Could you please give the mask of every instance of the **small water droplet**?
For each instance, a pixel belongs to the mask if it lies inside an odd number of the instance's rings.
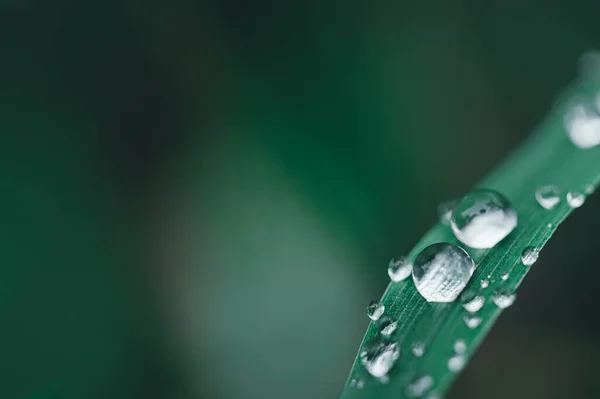
[[[450,358],[447,365],[449,370],[452,372],[460,372],[464,367],[466,363],[466,358],[463,354],[458,354],[451,357]]]
[[[594,193],[594,186],[590,184],[586,186],[585,191],[586,194],[590,195]],[[600,100],[600,93],[598,97]]]
[[[560,201],[560,192],[557,186],[553,185],[546,185],[538,188],[535,194],[535,197],[538,203],[544,208],[549,210],[555,207]]]
[[[536,247],[529,246],[524,249],[523,250],[521,256],[521,260],[524,265],[529,266],[533,265],[535,263],[539,257],[539,251]]]
[[[464,340],[460,339],[455,342],[453,347],[455,352],[458,354],[464,354],[466,350],[466,344]]]
[[[568,205],[572,208],[577,208],[581,206],[582,206],[586,199],[584,194],[574,191],[572,192],[568,192],[567,195],[567,201]]]
[[[394,366],[400,355],[400,349],[397,343],[393,342],[376,341],[360,352],[360,359],[363,366],[372,376],[380,378],[385,377],[388,373],[390,369]]]
[[[377,300],[373,300],[368,304],[367,309],[367,313],[368,317],[372,320],[378,320],[384,312],[385,310],[385,306]]]
[[[391,335],[396,331],[398,323],[393,317],[386,315],[382,317],[381,317],[378,322],[378,326],[380,330],[380,333],[385,336],[389,336]]]
[[[516,294],[514,293],[502,292],[495,292],[492,298],[493,301],[499,309],[504,309],[512,305],[516,299]]]
[[[452,213],[458,202],[457,200],[449,200],[440,203],[438,207],[438,216],[440,223],[445,225],[449,225],[452,217]]]
[[[548,223],[547,226],[547,228],[552,228],[553,227],[552,223]]]
[[[416,258],[414,264],[412,272],[414,282],[419,293],[429,302],[451,302],[455,300],[466,286],[475,269],[474,263],[466,251],[455,245],[447,243],[435,243],[422,250]]]
[[[434,383],[434,379],[429,375],[426,375],[415,378],[405,389],[406,396],[413,398],[421,397],[432,387]]]
[[[452,229],[457,239],[468,246],[474,248],[491,248],[508,235],[517,225],[517,214],[506,198],[496,191],[485,189],[480,189],[471,192],[462,198],[460,202],[454,210],[451,222]]]
[[[467,302],[463,303],[463,306],[466,311],[473,313],[479,311],[483,306],[485,302],[485,298],[482,296],[475,296]]]
[[[506,281],[509,277],[510,276],[509,273],[506,273],[502,275],[501,278],[502,280]]]
[[[482,320],[482,318],[478,316],[465,316],[463,319],[465,323],[469,328],[473,329],[477,327],[481,324]]]
[[[412,271],[412,264],[409,260],[404,257],[398,257],[391,260],[388,267],[388,274],[390,278],[393,282],[398,282],[403,280],[410,276]]]
[[[567,134],[573,144],[580,149],[586,149],[594,147],[600,143],[600,116],[594,106],[587,101],[579,99],[576,103],[570,106],[567,110],[565,116],[565,126]]]
[[[413,343],[412,348],[412,352],[415,357],[422,357],[425,352],[425,348],[426,350],[425,344],[422,342],[418,341],[418,342]]]
[[[356,388],[358,389],[362,389],[364,386],[364,381],[361,379],[359,379],[356,384]]]
[[[489,281],[485,279],[484,279],[482,280],[481,280],[480,284],[482,289],[484,289],[488,287],[489,285]]]

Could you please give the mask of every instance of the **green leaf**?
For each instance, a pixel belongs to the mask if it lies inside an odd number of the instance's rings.
[[[386,314],[398,319],[398,327],[393,337],[400,347],[400,357],[388,376],[388,381],[381,381],[369,375],[360,363],[360,353],[364,347],[380,339],[376,322],[371,322],[362,343],[345,387],[340,398],[398,398],[410,397],[406,391],[408,384],[422,376],[432,376],[433,384],[423,397],[443,396],[458,374],[449,370],[448,361],[454,354],[454,343],[460,339],[466,342],[466,359],[470,359],[477,348],[502,312],[492,301],[494,291],[516,291],[531,266],[525,266],[521,260],[521,252],[528,246],[542,248],[562,221],[574,210],[566,202],[566,194],[571,191],[590,194],[600,182],[600,146],[590,149],[578,149],[569,139],[564,130],[564,113],[575,99],[583,99],[593,104],[598,88],[598,79],[589,76],[573,85],[557,104],[555,108],[542,122],[527,141],[504,162],[476,185],[476,187],[494,189],[508,198],[518,213],[519,223],[512,233],[489,251],[466,248],[478,266],[464,292],[463,296],[480,295],[485,296],[485,305],[475,314],[483,319],[477,328],[469,328],[463,319],[470,314],[463,308],[461,298],[452,303],[428,303],[417,291],[411,279],[389,284],[382,298]],[[457,241],[449,226],[438,224],[431,229],[415,246],[408,256],[412,261],[422,249],[435,242],[449,242],[465,247]],[[546,210],[538,204],[535,198],[536,188],[552,183],[561,189],[561,202],[551,210]],[[481,132],[480,139],[472,143],[473,151],[486,151],[485,132]],[[410,347],[416,342],[425,343],[425,354],[420,357],[414,356]],[[489,280],[489,286],[482,289],[481,280]],[[501,277],[505,274],[510,276],[505,280]]]

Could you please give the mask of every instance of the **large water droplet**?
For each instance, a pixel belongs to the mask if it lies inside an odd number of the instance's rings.
[[[400,349],[397,343],[391,342],[378,341],[371,344],[360,353],[360,359],[363,366],[372,376],[382,378],[386,376],[391,368],[394,366],[400,355]]]
[[[387,316],[380,317],[382,318],[378,321],[378,326],[382,335],[387,336],[389,336],[394,333],[397,328],[398,323],[397,320],[390,316],[385,315]]]
[[[522,252],[521,256],[521,260],[524,265],[529,266],[533,265],[537,260],[539,256],[539,250],[536,248],[531,246],[527,246]]]
[[[515,302],[516,298],[516,293],[502,292],[498,291],[500,292],[495,292],[492,298],[493,301],[499,309],[504,309],[510,306]]]
[[[568,205],[572,208],[577,208],[581,206],[582,206],[585,201],[586,198],[584,194],[579,192],[574,191],[572,192],[568,192],[567,195],[567,201]]]
[[[538,188],[535,194],[536,199],[539,204],[544,208],[549,210],[555,207],[560,201],[560,192],[557,186],[553,185],[547,185]]]
[[[481,317],[477,316],[465,316],[463,319],[465,323],[469,328],[473,329],[479,326],[483,320]]]
[[[413,398],[421,397],[432,387],[434,383],[434,379],[429,375],[426,375],[415,378],[405,389],[406,396]]]
[[[458,354],[453,356],[448,360],[448,369],[453,372],[460,372],[464,367],[466,363],[466,358],[463,354]]]
[[[473,273],[475,268],[474,264],[468,253],[461,248],[455,245],[447,243],[435,243],[422,250],[416,258],[413,266],[412,275],[417,289],[422,296],[429,302],[451,302],[455,300],[467,284]]]
[[[451,223],[452,229],[456,237],[463,243],[472,248],[491,248],[508,235],[517,225],[517,214],[506,198],[496,191],[485,189],[478,189],[464,196],[453,212]]]
[[[464,340],[456,340],[453,347],[455,352],[458,354],[464,354],[466,350],[466,344]]]
[[[440,223],[445,225],[449,225],[451,221],[452,213],[458,202],[457,200],[449,200],[443,202],[439,204],[438,209],[438,216]]]
[[[425,352],[426,347],[424,343],[420,341],[416,341],[418,342],[413,343],[412,348],[412,352],[414,356],[419,357],[423,356],[423,355]]]
[[[475,296],[467,302],[463,303],[463,306],[466,311],[473,313],[479,311],[483,306],[485,302],[485,298],[482,296]]]
[[[367,309],[367,313],[368,317],[372,320],[378,320],[384,312],[385,310],[385,306],[377,300],[373,300],[368,304]]]
[[[595,108],[593,104],[589,104],[588,101],[581,100],[567,109],[565,116],[565,126],[567,134],[573,144],[579,148],[584,149],[592,148],[600,143],[600,116]]]
[[[403,280],[410,276],[412,269],[412,264],[409,260],[404,257],[399,257],[391,260],[388,267],[388,274],[390,278],[393,282],[398,282]]]

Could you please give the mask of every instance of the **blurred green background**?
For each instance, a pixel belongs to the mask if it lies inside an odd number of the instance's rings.
[[[381,295],[388,281],[386,269],[390,257],[406,253],[436,219],[437,203],[464,193],[521,142],[552,105],[559,90],[575,78],[577,57],[600,43],[600,3],[589,1],[449,1],[407,2],[257,1],[23,0],[0,0],[0,190],[1,251],[0,300],[0,398],[69,398],[333,398],[340,392],[367,324],[365,303]],[[600,218],[599,199],[592,197],[557,232],[519,291],[519,301],[504,314],[447,397],[452,398],[542,398],[597,397],[600,383],[595,374],[600,348],[597,290]]]

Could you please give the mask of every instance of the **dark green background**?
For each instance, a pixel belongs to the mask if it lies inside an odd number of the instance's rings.
[[[367,324],[365,304],[381,295],[387,283],[386,265],[390,257],[405,253],[435,221],[438,201],[460,195],[517,146],[553,104],[556,94],[576,76],[577,57],[600,43],[600,3],[589,1],[453,1],[401,2],[253,1],[150,1],[0,0],[0,221],[2,225],[0,276],[0,398],[332,398],[340,392]],[[600,353],[600,322],[598,318],[599,199],[593,197],[560,228],[519,291],[519,300],[501,319],[450,393],[449,398],[545,398],[594,397],[600,389],[596,359]]]

